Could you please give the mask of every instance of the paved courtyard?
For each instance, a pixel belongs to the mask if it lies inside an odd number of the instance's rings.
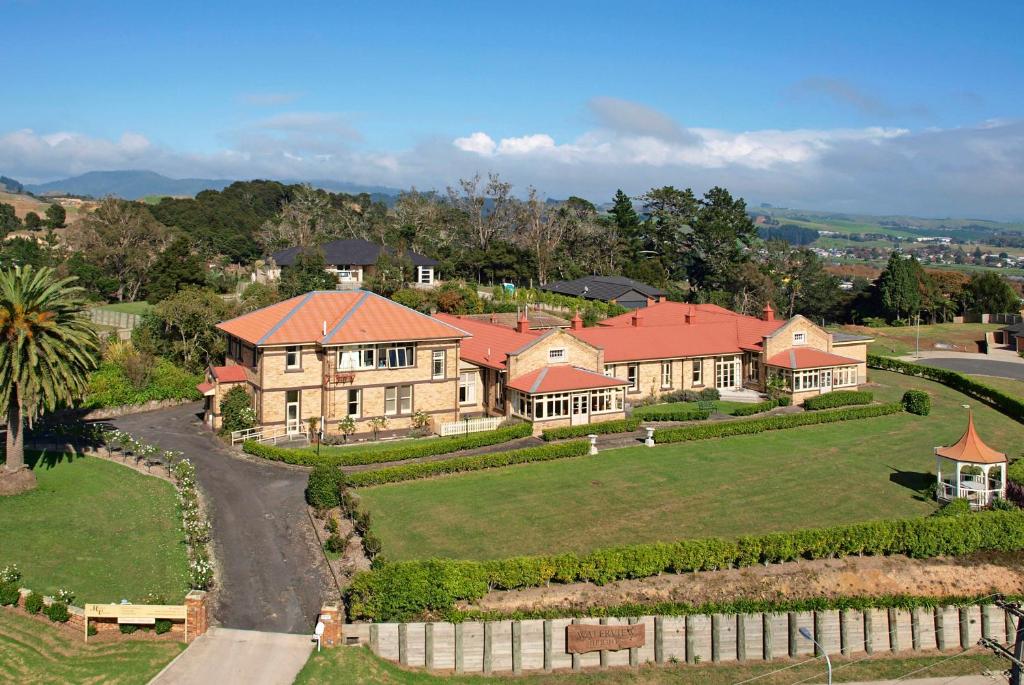
[[[205,497],[213,529],[215,552],[219,569],[214,616],[224,627],[287,633],[310,634],[325,594],[328,571],[314,539],[304,503],[306,472],[237,458],[214,438],[197,419],[200,404],[190,404],[168,409],[122,417],[112,422],[119,428],[166,449],[179,450],[196,465],[199,484]]]

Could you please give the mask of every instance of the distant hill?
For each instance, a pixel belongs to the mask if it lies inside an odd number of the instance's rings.
[[[12,193],[21,193],[24,189],[22,184],[14,179],[1,175],[0,176],[0,190]]]
[[[25,184],[24,189],[37,195],[64,195],[98,197],[113,196],[133,200],[164,196],[191,197],[204,190],[221,190],[238,179],[209,179],[195,178],[175,179],[147,170],[124,170],[120,171],[94,171],[70,178],[38,184]],[[398,189],[381,186],[367,186],[343,181],[323,180],[308,181],[311,185],[331,191],[353,194],[366,193],[385,201],[398,195]],[[299,180],[282,180],[283,183],[299,183]],[[1,185],[6,179],[0,179]]]

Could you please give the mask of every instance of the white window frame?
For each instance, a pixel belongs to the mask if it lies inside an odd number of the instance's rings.
[[[792,372],[792,390],[795,392],[804,392],[820,389],[820,378],[819,369],[811,369],[809,370],[796,370]]]
[[[807,333],[803,331],[797,331],[793,333],[793,345],[803,345],[807,344]]]
[[[534,417],[538,420],[544,420],[568,417],[571,415],[571,408],[570,403],[571,393],[549,393],[551,394],[536,395],[532,397],[532,402],[534,406],[533,413]]]
[[[549,363],[558,363],[565,362],[567,358],[566,348],[553,348],[548,350],[548,359]]]
[[[432,350],[432,379],[443,379],[446,375],[446,350]]]
[[[419,266],[417,269],[417,283],[424,285],[429,285],[433,283],[434,279],[434,271],[433,267]]]
[[[703,359],[694,359],[691,363],[691,386],[703,386]]]
[[[382,347],[378,350],[378,357],[377,362],[378,368],[387,368],[391,369],[400,368],[410,368],[415,366],[416,356],[416,350],[415,345],[394,345]],[[398,363],[403,356],[406,363]]]
[[[612,364],[604,364],[604,375],[608,377],[615,378],[615,371],[616,367]]]
[[[301,368],[302,355],[301,346],[285,346],[285,368],[288,370],[300,370]],[[294,354],[294,362],[291,360]]]
[[[673,387],[673,365],[671,361],[663,361],[661,364],[661,389],[669,389]]]
[[[411,415],[413,412],[413,392],[412,385],[402,385],[398,387],[398,403],[399,413],[402,415]]]
[[[346,346],[338,348],[336,366],[338,371],[368,370],[376,367],[377,349],[375,345],[355,345],[353,346]]]
[[[640,389],[639,364],[631,364],[627,366],[627,377],[626,379],[629,383],[629,389],[632,391],[639,391]]]
[[[624,392],[622,388],[609,388],[607,389],[600,389],[591,391],[590,398],[590,404],[591,414],[604,414],[608,413],[621,412],[623,407],[623,396]]]
[[[397,394],[398,386],[386,386],[384,390],[384,416],[392,416],[397,414]]]
[[[354,419],[359,419],[362,415],[362,389],[353,389],[349,388],[347,392],[346,401],[346,415]],[[353,406],[354,405],[355,410],[353,413]]]
[[[833,387],[848,387],[858,385],[858,378],[859,374],[856,366],[835,367],[833,374]]]
[[[463,372],[459,374],[459,405],[472,405],[476,404],[476,382],[478,375],[476,372]]]

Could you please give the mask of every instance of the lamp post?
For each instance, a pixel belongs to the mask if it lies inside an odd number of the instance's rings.
[[[798,630],[800,635],[810,641],[820,650],[826,661],[827,669],[827,681],[828,685],[832,685],[832,667],[830,659],[825,649],[813,637],[810,631],[807,627],[803,627]]]

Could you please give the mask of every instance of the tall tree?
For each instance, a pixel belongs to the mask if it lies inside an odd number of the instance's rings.
[[[5,469],[10,473],[24,468],[24,432],[26,420],[30,421],[44,411],[51,411],[61,405],[70,405],[80,398],[87,385],[88,373],[96,367],[98,344],[94,328],[84,315],[85,304],[80,288],[72,286],[73,278],[58,279],[51,267],[37,269],[27,266],[0,271],[0,403],[5,409],[7,425]]]
[[[334,289],[338,283],[337,277],[326,271],[326,265],[323,251],[316,245],[299,250],[293,264],[283,268],[278,290],[280,297],[285,299],[316,290],[327,290]]]
[[[22,224],[21,220],[16,214],[15,208],[13,205],[0,202],[0,237],[6,234],[20,229]]]
[[[1021,300],[1017,293],[1005,278],[991,271],[974,274],[967,284],[966,289],[970,297],[971,307],[973,311],[990,314],[1016,312],[1021,309]]]
[[[756,228],[746,211],[744,199],[734,198],[725,188],[715,187],[704,194],[685,240],[691,263],[689,278],[692,287],[698,290],[726,290],[733,279],[736,267],[747,259],[747,250],[757,238]]]
[[[43,222],[40,216],[35,212],[27,212],[24,218],[24,224],[26,229],[34,231],[42,229]]]
[[[890,318],[899,319],[907,319],[919,311],[921,304],[921,297],[918,278],[913,263],[917,262],[913,257],[905,258],[901,253],[891,252],[887,265],[878,278],[877,287],[883,309]]]
[[[639,235],[632,241],[634,250],[638,251],[637,258],[657,258],[665,268],[672,279],[686,278],[690,259],[689,234],[699,208],[699,202],[690,188],[679,190],[672,186],[652,189],[641,197],[644,211],[648,218],[641,227]]]
[[[154,304],[171,295],[185,285],[201,286],[205,284],[207,268],[203,260],[193,252],[191,242],[188,238],[182,236],[175,239],[158,257],[150,270],[145,290],[147,302]]]
[[[58,203],[54,202],[47,207],[45,214],[47,221],[47,226],[50,228],[64,228],[66,220],[66,211],[64,207]]]
[[[133,332],[133,340],[139,349],[154,354],[169,356],[191,370],[199,371],[223,355],[225,346],[224,339],[214,325],[228,318],[234,313],[232,307],[220,296],[211,290],[192,287],[185,287],[157,304],[150,313],[144,315],[142,324]]]
[[[309,185],[302,185],[295,192],[294,196],[283,205],[278,216],[265,222],[259,233],[259,241],[267,253],[288,247],[308,248],[335,237],[336,227],[334,220],[336,213],[327,194]]]
[[[466,216],[468,223],[469,237],[475,247],[485,252],[493,241],[509,238],[516,220],[516,202],[511,193],[511,184],[501,180],[498,174],[488,174],[487,182],[481,186],[481,178],[479,174],[469,179],[460,179],[458,189],[448,188],[449,202]]]
[[[520,205],[520,221],[521,229],[517,234],[517,241],[532,253],[536,264],[538,284],[542,286],[546,284],[550,273],[554,266],[555,251],[565,238],[576,215],[575,211],[568,206],[557,207],[548,203],[539,196],[535,188],[531,187],[528,190],[528,199]]]
[[[613,199],[613,206],[610,212],[617,227],[623,235],[631,235],[635,233],[640,225],[639,217],[634,209],[632,199],[620,189],[618,189]]]

